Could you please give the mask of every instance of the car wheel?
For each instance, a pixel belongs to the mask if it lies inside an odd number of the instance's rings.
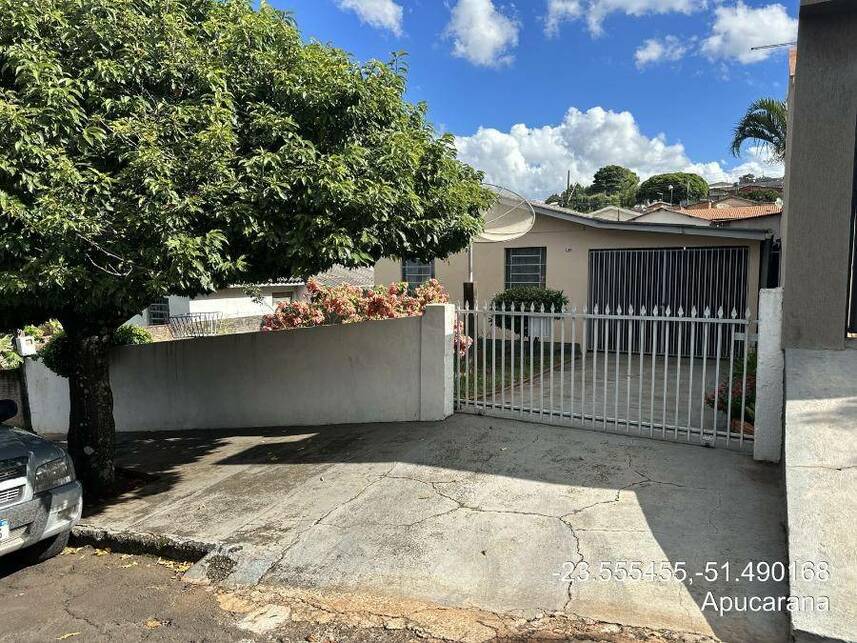
[[[29,561],[35,563],[41,562],[49,559],[55,556],[64,550],[68,543],[70,534],[70,530],[41,541],[27,548],[20,553]]]

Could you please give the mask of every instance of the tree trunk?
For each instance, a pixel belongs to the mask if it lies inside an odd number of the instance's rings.
[[[88,495],[94,497],[109,495],[114,486],[115,425],[113,415],[113,400],[109,377],[109,358],[111,346],[111,332],[94,334],[67,331],[73,361],[69,377],[70,409],[68,440],[69,452],[74,462],[77,474]]]

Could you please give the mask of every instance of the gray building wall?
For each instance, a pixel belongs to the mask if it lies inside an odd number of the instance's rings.
[[[832,1],[803,1],[801,9],[796,75],[791,102],[789,148],[783,233],[785,251],[783,340],[786,348],[844,349],[850,267],[850,236],[853,207],[855,148],[857,140],[857,3]]]

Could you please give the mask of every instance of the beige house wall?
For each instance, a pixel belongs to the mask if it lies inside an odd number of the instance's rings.
[[[485,302],[504,289],[505,269],[505,247],[546,247],[547,257],[546,286],[564,291],[571,304],[581,308],[587,303],[589,251],[600,249],[669,248],[727,246],[749,248],[748,299],[752,314],[756,315],[759,286],[760,242],[756,240],[740,239],[660,232],[651,233],[610,229],[598,229],[548,216],[539,215],[531,232],[512,242],[475,244],[474,264],[478,301]],[[462,252],[447,259],[435,261],[435,276],[447,289],[453,302],[463,302],[463,284],[468,278],[467,252]],[[378,285],[402,280],[401,261],[393,259],[383,259],[375,265],[375,280]]]

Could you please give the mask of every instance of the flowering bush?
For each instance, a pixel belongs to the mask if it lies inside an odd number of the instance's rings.
[[[730,420],[743,420],[752,424],[755,417],[756,385],[756,374],[757,354],[754,350],[747,355],[746,392],[744,386],[744,368],[743,361],[739,360],[735,363],[732,374],[732,387],[729,391],[728,382],[721,383],[716,391],[708,393],[705,398],[706,404],[723,412],[730,412],[729,404],[731,398],[731,415]],[[744,417],[741,417],[742,400],[745,404]]]
[[[293,328],[346,323],[421,315],[428,304],[448,302],[448,294],[438,281],[433,278],[410,292],[406,283],[395,283],[388,286],[376,286],[372,288],[362,288],[346,284],[326,288],[311,278],[307,285],[310,296],[310,301],[281,302],[274,313],[264,316],[262,328],[267,331],[282,330]]]

